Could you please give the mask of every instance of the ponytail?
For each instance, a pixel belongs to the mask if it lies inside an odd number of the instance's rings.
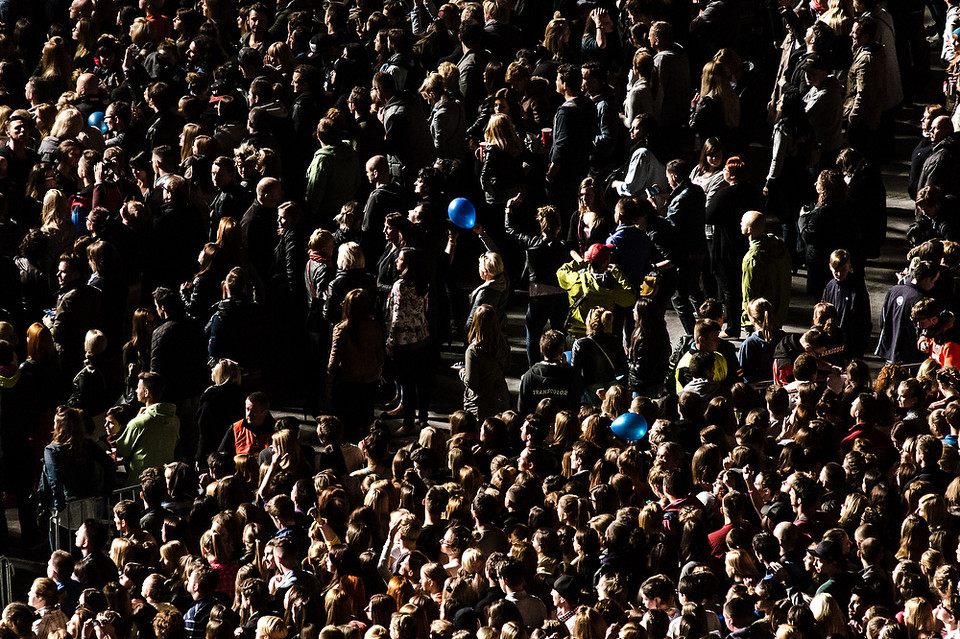
[[[748,315],[762,338],[768,343],[772,342],[776,334],[777,326],[774,321],[772,304],[766,298],[756,298],[749,303],[747,311]]]

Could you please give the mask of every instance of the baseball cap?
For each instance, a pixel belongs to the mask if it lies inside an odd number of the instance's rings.
[[[611,254],[611,246],[597,243],[590,246],[584,254],[584,259],[591,262],[599,260],[609,259]]]
[[[836,542],[830,540],[826,540],[819,543],[815,549],[809,551],[812,556],[819,558],[824,561],[833,561],[838,562],[842,560],[843,554],[841,546]]]

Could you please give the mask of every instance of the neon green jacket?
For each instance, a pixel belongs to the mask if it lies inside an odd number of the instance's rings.
[[[568,336],[584,336],[586,332],[584,320],[590,309],[598,306],[612,311],[615,306],[629,307],[635,303],[636,296],[629,282],[616,266],[603,273],[594,273],[590,268],[590,262],[583,260],[574,260],[561,266],[557,272],[557,278],[560,285],[567,293],[571,308],[581,297],[586,296],[578,307],[572,311],[568,325]]]

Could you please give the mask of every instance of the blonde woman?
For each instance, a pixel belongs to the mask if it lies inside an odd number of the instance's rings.
[[[702,142],[711,137],[717,137],[725,142],[724,146],[730,148],[728,142],[732,139],[734,131],[740,124],[740,107],[739,98],[731,86],[729,74],[724,66],[719,62],[711,60],[703,66],[700,89],[692,104],[693,111],[690,120],[690,126]]]
[[[932,493],[928,493],[919,498],[916,514],[926,521],[931,531],[939,530],[947,527],[949,523],[947,503],[944,497],[938,494]]]
[[[60,96],[67,89],[68,82],[73,72],[73,63],[70,56],[67,43],[59,36],[53,36],[45,44],[42,50],[40,61],[34,75],[38,75],[47,83],[50,95]]]
[[[38,150],[42,161],[51,162],[55,160],[58,146],[64,140],[75,140],[84,128],[85,123],[81,113],[77,108],[69,107],[58,112],[50,129],[50,134],[41,141]]]
[[[47,240],[47,247],[43,265],[44,271],[49,279],[50,290],[56,290],[59,286],[56,275],[56,266],[60,255],[72,248],[76,234],[76,229],[70,221],[67,200],[63,193],[57,189],[49,189],[44,196],[41,212],[41,230]]]
[[[289,45],[285,42],[277,41],[269,46],[264,57],[264,63],[275,68],[287,79],[291,77],[296,65],[296,59]]]
[[[843,612],[836,600],[830,593],[821,593],[814,596],[810,604],[810,608],[816,620],[817,635],[824,637],[844,637],[848,634]]]
[[[193,154],[194,141],[200,133],[201,129],[200,125],[195,123],[186,123],[183,127],[179,137],[181,165]]]
[[[725,555],[725,567],[726,575],[736,583],[754,584],[759,581],[762,576],[753,557],[746,550],[730,550]]]
[[[447,94],[456,99],[462,101],[462,94],[460,88],[460,71],[458,66],[452,62],[446,61],[440,63],[437,69],[437,73],[442,77],[444,90]]]
[[[821,15],[819,20],[827,24],[834,32],[839,37],[848,40],[850,35],[855,15],[854,7],[852,0],[829,0],[827,4],[828,10]],[[835,45],[834,50],[839,49]]]
[[[481,146],[480,155],[482,162],[480,181],[481,186],[484,191],[487,203],[496,206],[504,206],[508,200],[519,194],[522,188],[523,168],[522,159],[523,147],[510,116],[503,113],[494,113],[490,118],[484,131],[484,142]]]
[[[482,283],[470,293],[469,299],[471,306],[465,329],[469,333],[477,309],[483,304],[488,304],[496,310],[498,319],[502,321],[505,317],[506,309],[510,288],[510,284],[503,260],[500,254],[496,252],[496,247],[484,232],[481,226],[477,224],[474,229],[478,234],[488,250],[478,258],[478,270]]]
[[[906,626],[908,639],[932,639],[940,636],[938,620],[934,617],[932,604],[924,597],[914,597],[906,601],[904,608],[904,625]]]
[[[211,372],[212,385],[206,388],[201,396],[197,411],[199,434],[198,461],[203,462],[208,454],[216,450],[225,431],[234,423],[243,418],[243,406],[245,395],[241,386],[241,373],[239,365],[235,361],[225,358],[218,361]]]
[[[97,33],[92,20],[88,18],[82,17],[77,20],[71,33],[71,37],[76,43],[76,47],[73,58],[74,64],[77,69],[84,70],[93,68],[94,58],[94,51],[96,47]]]
[[[555,78],[559,64],[569,61],[571,30],[569,21],[556,13],[554,18],[545,26],[544,38],[535,51],[536,65],[534,72],[535,76],[550,79]]]
[[[282,618],[274,616],[263,616],[257,621],[256,632],[256,639],[286,639],[287,635],[287,628]]]
[[[153,40],[153,36],[151,22],[145,17],[142,16],[135,18],[129,29],[129,35],[132,43],[142,52],[146,49],[148,50],[152,48]]]
[[[738,357],[746,383],[751,383],[769,380],[773,378],[774,349],[784,334],[780,326],[773,318],[773,306],[766,298],[757,298],[750,301],[746,306],[746,316],[754,330],[741,345]]]
[[[926,521],[917,515],[911,514],[906,517],[901,526],[900,544],[895,558],[902,560],[910,560],[919,562],[923,553],[928,547],[929,543],[930,529]]]
[[[487,304],[481,304],[475,312],[468,336],[469,343],[465,356],[465,367],[459,372],[464,385],[464,409],[470,411],[481,421],[510,407],[510,396],[505,379],[510,350],[502,330],[499,316],[493,307]]]
[[[218,574],[218,582],[217,591],[229,596],[233,594],[239,564],[231,559],[231,550],[229,542],[224,534],[213,530],[206,530],[200,538],[200,547],[201,553],[208,564]]]

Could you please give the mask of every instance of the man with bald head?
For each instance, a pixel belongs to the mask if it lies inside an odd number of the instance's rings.
[[[742,297],[742,309],[741,324],[749,327],[751,323],[747,314],[747,309],[751,301],[758,298],[766,298],[773,305],[773,319],[776,324],[781,326],[786,322],[790,301],[792,264],[789,252],[784,242],[778,237],[772,234],[766,233],[766,223],[764,214],[757,211],[748,211],[741,218],[741,233],[747,237],[750,243],[747,253],[743,256],[741,281]]]
[[[960,169],[960,149],[957,144],[954,128],[949,116],[943,115],[934,119],[930,131],[930,137],[933,148],[923,165],[918,182],[918,191],[927,186],[939,186],[945,195],[960,195],[960,180],[955,179]]]
[[[283,189],[280,181],[276,178],[266,177],[261,179],[257,186],[255,200],[243,215],[240,223],[244,245],[247,249],[250,260],[259,274],[269,274],[274,260],[274,249],[277,243],[277,224],[278,208],[283,200]]]
[[[77,78],[76,87],[76,92],[79,99],[73,104],[82,114],[85,120],[93,113],[98,112],[105,112],[107,106],[101,98],[101,81],[99,77],[91,73],[83,73]]]
[[[403,211],[403,192],[390,174],[388,159],[382,155],[377,155],[372,157],[366,162],[365,169],[367,179],[372,186],[372,190],[366,201],[362,226],[362,246],[366,256],[377,256],[381,254],[384,246],[383,226],[386,216],[391,213]]]

